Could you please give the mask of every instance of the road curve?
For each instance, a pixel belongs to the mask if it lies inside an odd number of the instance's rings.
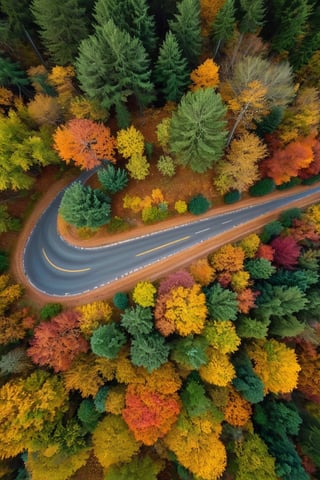
[[[60,237],[57,231],[57,213],[64,190],[59,193],[42,215],[31,233],[25,246],[23,258],[23,267],[26,276],[31,285],[39,291],[50,296],[72,296],[87,292],[106,285],[135,271],[227,231],[231,229],[279,208],[290,208],[290,204],[300,199],[320,192],[320,185],[313,188],[283,197],[267,201],[261,204],[236,209],[230,212],[195,220],[189,223],[105,246],[90,248],[84,248],[70,245]],[[93,173],[89,172],[81,175],[79,179],[83,181]]]

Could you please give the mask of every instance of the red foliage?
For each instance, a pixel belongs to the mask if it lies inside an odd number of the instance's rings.
[[[245,314],[248,314],[251,308],[255,307],[255,300],[258,295],[258,292],[254,292],[249,288],[247,288],[238,293],[237,297],[238,303],[238,307],[239,311]]]
[[[79,326],[79,313],[71,310],[61,313],[48,322],[41,323],[34,329],[34,336],[30,342],[30,347],[26,353],[32,358],[34,363],[42,366],[47,365],[53,368],[55,372],[66,371],[70,366],[75,357],[80,353],[86,353],[89,347],[88,343],[81,333]]]
[[[256,255],[257,258],[263,258],[270,261],[273,261],[274,255],[274,250],[271,245],[261,243],[258,248]]]
[[[293,222],[293,226],[290,230],[290,236],[292,236],[297,242],[307,240],[309,240],[315,243],[319,241],[320,237],[319,233],[315,230],[315,225],[311,223],[308,223],[308,221],[304,219],[303,220],[299,219],[294,219]]]
[[[225,271],[217,275],[217,280],[223,288],[227,288],[230,283],[232,279],[232,274],[229,272]]]
[[[176,420],[180,412],[181,406],[179,398],[176,393],[170,394],[164,394],[157,391],[152,391],[146,386],[138,384],[132,384],[128,386],[126,394],[126,406],[122,413],[123,418],[134,435],[137,441],[141,441],[146,445],[152,445],[160,438],[166,435]]]
[[[189,288],[193,286],[195,282],[191,274],[185,270],[179,270],[179,271],[172,273],[165,278],[160,283],[158,290],[158,295],[161,296],[165,294],[170,292],[174,288],[180,286],[185,288]]]
[[[287,269],[293,269],[297,265],[300,252],[301,248],[298,244],[295,239],[290,236],[285,237],[276,237],[273,241],[272,239],[271,245],[275,252],[273,262],[278,266],[283,267]]]

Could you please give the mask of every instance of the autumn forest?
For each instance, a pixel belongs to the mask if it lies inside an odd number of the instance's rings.
[[[57,228],[69,241],[102,243],[136,231],[198,217],[217,207],[240,207],[244,201],[268,198],[320,183],[320,6],[312,0],[0,0],[0,480],[320,480],[320,203],[286,209],[256,231],[198,256],[182,268],[172,268],[171,272],[152,281],[142,276],[131,289],[124,289],[102,299],[69,303],[53,299],[40,303],[31,298],[12,267],[19,239],[34,209],[52,184],[76,180],[83,170],[93,173],[85,183],[76,181],[65,188],[59,208]]]

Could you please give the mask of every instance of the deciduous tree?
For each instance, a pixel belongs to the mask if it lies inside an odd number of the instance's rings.
[[[191,90],[194,91],[198,90],[200,88],[216,88],[219,83],[219,67],[210,57],[201,64],[195,69],[190,73],[190,78],[193,83],[191,86]]]
[[[117,132],[116,144],[118,152],[125,158],[128,159],[134,155],[142,155],[144,151],[145,144],[143,134],[137,129],[132,125],[126,129],[122,129]]]

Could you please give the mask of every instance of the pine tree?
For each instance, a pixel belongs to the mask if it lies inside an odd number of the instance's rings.
[[[201,173],[204,172],[220,159],[223,153],[227,133],[225,129],[226,122],[225,117],[226,108],[221,99],[220,95],[216,93],[212,88],[207,88],[188,93],[182,98],[177,111],[173,113],[169,129],[169,134],[170,138],[169,143],[171,151],[176,155],[177,162],[185,166],[189,166],[193,171]]]
[[[159,88],[165,99],[167,101],[179,102],[189,82],[188,68],[186,59],[182,55],[176,37],[169,30],[161,46],[154,73],[155,77],[155,83],[159,85]]]
[[[219,50],[224,43],[232,38],[234,32],[235,20],[235,13],[234,0],[226,0],[222,7],[218,12],[212,24],[211,28],[212,32],[211,36],[213,40],[215,45],[215,49],[213,57],[215,58],[219,51]]]
[[[174,19],[169,21],[169,25],[171,30],[175,35],[184,56],[187,60],[191,69],[197,65],[199,56],[201,51],[201,33],[200,10],[200,4],[199,0],[181,0],[177,5],[178,13],[174,15]]]
[[[40,29],[39,33],[45,46],[48,50],[56,63],[63,65],[74,62],[78,47],[80,41],[86,37],[88,32],[87,22],[87,18],[85,14],[85,9],[80,6],[79,0],[66,0],[62,2],[53,2],[50,0],[33,0],[31,10],[36,22]]]
[[[152,98],[153,85],[150,80],[149,62],[146,51],[139,39],[133,38],[126,32],[120,30],[110,19],[105,25],[96,27],[95,33],[80,43],[79,54],[76,65],[81,86],[89,98],[99,100],[104,108],[109,109],[115,105],[118,114],[124,108],[129,96],[134,95],[141,107],[148,104]]]
[[[107,164],[106,168],[99,169],[97,173],[99,181],[104,188],[109,192],[113,194],[125,188],[128,182],[128,175],[126,169],[116,168],[111,164]]]

